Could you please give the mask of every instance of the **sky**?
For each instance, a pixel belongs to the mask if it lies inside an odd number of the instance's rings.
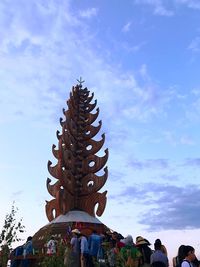
[[[200,208],[200,125],[200,0],[81,0],[0,0],[0,140],[1,148],[0,159],[1,205],[0,216],[2,224],[6,214],[10,212],[13,201],[18,209],[17,216],[22,217],[26,228],[25,236],[32,235],[48,222],[45,213],[45,200],[52,200],[46,189],[46,180],[50,175],[47,170],[48,159],[57,164],[51,150],[53,144],[57,145],[56,131],[61,129],[59,119],[63,117],[62,108],[67,109],[66,101],[69,97],[70,90],[81,76],[85,81],[84,85],[93,93],[101,112],[95,125],[102,119],[101,133],[106,133],[104,149],[109,148],[109,159],[107,163],[109,171],[109,177],[101,192],[107,190],[108,201],[105,212],[99,219],[109,227],[125,235],[130,234],[134,237],[141,235],[148,239],[153,245],[155,238],[160,238],[167,248],[170,257],[175,256],[180,244],[189,244],[195,247],[197,256],[200,256],[200,244],[199,240],[200,228],[199,212]]]

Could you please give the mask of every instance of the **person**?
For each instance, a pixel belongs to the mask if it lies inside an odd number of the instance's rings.
[[[107,231],[103,233],[104,238],[104,242],[110,242],[112,233],[109,231]]]
[[[27,240],[24,246],[23,247],[23,253],[24,259],[22,261],[22,267],[28,267],[30,265],[31,261],[31,260],[26,257],[32,255],[33,255],[34,250],[33,249],[32,240],[32,236],[29,236],[27,239]]]
[[[92,234],[91,234],[88,239],[89,254],[93,259],[95,262],[97,258],[97,254],[102,242],[102,237],[99,235],[98,235],[96,230],[93,230]]]
[[[81,232],[77,229],[73,229],[72,232],[72,237],[70,241],[71,247],[71,266],[74,267],[79,267],[80,265],[80,236]]]
[[[136,246],[139,250],[141,254],[141,256],[139,262],[139,267],[150,267],[150,259],[152,252],[152,251],[149,246],[151,245],[149,241],[141,236],[138,236],[136,239]]]
[[[116,263],[116,257],[115,248],[113,244],[114,243],[110,241],[109,243],[109,247],[106,253],[107,253],[107,256],[109,267],[115,267]]]
[[[119,234],[115,231],[111,233],[111,242],[113,242],[113,245],[116,246],[118,235]]]
[[[181,264],[181,267],[191,267],[193,266],[192,262],[196,259],[195,250],[192,246],[186,245],[188,246],[184,246],[183,252],[184,254],[184,258]]]
[[[125,246],[125,241],[124,243],[125,238],[119,233],[117,236],[116,247],[115,246],[116,252],[118,252],[122,249],[121,248]]]
[[[12,251],[10,256],[11,260],[11,267],[19,267],[21,262],[21,259],[17,259],[14,257],[21,256],[23,253],[23,246],[19,246],[17,247]]]
[[[81,267],[90,267],[89,253],[88,242],[86,236],[82,233],[80,233],[80,251],[81,255],[80,259],[81,263]]]
[[[195,258],[192,262],[193,267],[199,267],[200,265],[200,263],[196,256],[195,257]]]
[[[168,258],[162,251],[162,244],[160,240],[158,239],[157,239],[154,244],[154,248],[155,250],[152,255],[151,253],[150,262],[152,267],[168,267],[169,265]]]
[[[100,267],[107,266],[106,263],[107,263],[107,259],[108,255],[107,252],[109,249],[109,244],[111,243],[113,246],[113,242],[111,240],[108,242],[102,242],[100,246],[97,254],[97,258],[98,266]]]
[[[185,247],[184,245],[180,245],[178,249],[178,253],[176,257],[173,257],[172,261],[173,265],[173,267],[180,267],[182,262],[184,258],[184,247]]]
[[[49,255],[56,254],[56,247],[57,243],[56,242],[54,236],[51,236],[50,240],[47,242],[47,254]]]
[[[77,265],[73,265],[72,255],[71,248],[70,240],[66,240],[65,245],[66,247],[64,251],[64,266],[69,267],[70,265],[70,267],[74,266],[75,267],[75,266],[79,267],[79,256],[77,262],[78,264]]]
[[[128,235],[123,241],[125,245],[124,248],[123,246],[119,252],[122,260],[122,264],[123,264],[128,267],[138,267],[139,263],[139,260],[141,256],[141,254],[140,252],[133,242],[133,239],[131,235]]]
[[[160,239],[156,239],[155,242],[156,244],[156,242],[160,242],[161,244],[161,251],[167,256],[168,256],[167,249],[166,248],[162,243]]]

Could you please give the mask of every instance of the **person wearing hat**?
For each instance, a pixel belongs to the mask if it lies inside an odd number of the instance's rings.
[[[92,267],[94,266],[93,263],[92,259],[89,253],[88,241],[86,237],[83,233],[80,233],[80,251],[81,255],[80,259],[81,261],[81,267]]]
[[[120,253],[119,251],[122,260],[122,264],[123,264],[128,267],[138,267],[139,263],[139,260],[141,256],[141,254],[140,252],[133,242],[133,239],[131,235],[128,235],[125,239],[121,240],[124,242],[125,246],[121,248]]]
[[[136,239],[136,246],[139,250],[141,254],[141,256],[139,262],[139,267],[150,267],[150,259],[152,252],[152,251],[149,246],[151,245],[149,241],[141,236],[138,236]]]
[[[72,249],[71,256],[71,266],[74,267],[79,267],[80,265],[80,238],[79,240],[80,236],[80,231],[77,229],[73,229],[72,232],[72,237],[70,242],[71,246],[71,251]]]

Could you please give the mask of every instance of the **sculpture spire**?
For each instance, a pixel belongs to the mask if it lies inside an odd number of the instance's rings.
[[[100,120],[97,126],[92,125],[96,120],[99,114],[99,108],[96,107],[97,101],[91,102],[94,96],[93,92],[89,97],[90,91],[86,88],[82,89],[82,83],[84,82],[80,76],[79,84],[72,88],[69,99],[67,102],[68,110],[62,109],[65,119],[64,121],[61,117],[60,122],[62,129],[62,134],[57,130],[58,145],[58,149],[54,144],[52,148],[52,152],[58,163],[53,167],[51,161],[48,162],[48,172],[57,180],[52,186],[49,177],[47,180],[47,188],[53,199],[49,201],[46,201],[46,212],[47,218],[51,221],[58,216],[74,209],[82,210],[88,213],[92,216],[95,216],[95,206],[98,204],[96,215],[101,216],[105,208],[106,202],[106,191],[102,193],[98,192],[106,182],[108,175],[107,167],[104,168],[104,174],[101,176],[96,175],[106,164],[108,157],[108,149],[105,150],[105,154],[102,158],[95,154],[103,147],[105,139],[105,135],[101,134],[101,140],[97,141],[93,139],[101,129],[102,122]],[[95,108],[96,108],[96,113],[91,113]]]
[[[79,82],[79,87],[82,87],[82,83],[86,82],[83,80],[82,81],[82,77],[79,77],[81,78],[76,80]]]

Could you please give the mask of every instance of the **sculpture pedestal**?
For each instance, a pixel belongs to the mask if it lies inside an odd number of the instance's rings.
[[[74,211],[70,211],[64,215],[61,215],[56,218],[43,227],[37,232],[35,234],[33,237],[33,245],[37,250],[41,252],[45,249],[45,245],[49,239],[52,235],[54,236],[56,240],[61,241],[59,240],[66,239],[68,235],[69,237],[69,230],[72,229],[76,228],[87,236],[91,234],[93,230],[96,230],[98,234],[103,234],[110,229],[105,225],[98,219],[95,217],[90,216],[89,214],[83,211],[77,210],[72,210]]]

